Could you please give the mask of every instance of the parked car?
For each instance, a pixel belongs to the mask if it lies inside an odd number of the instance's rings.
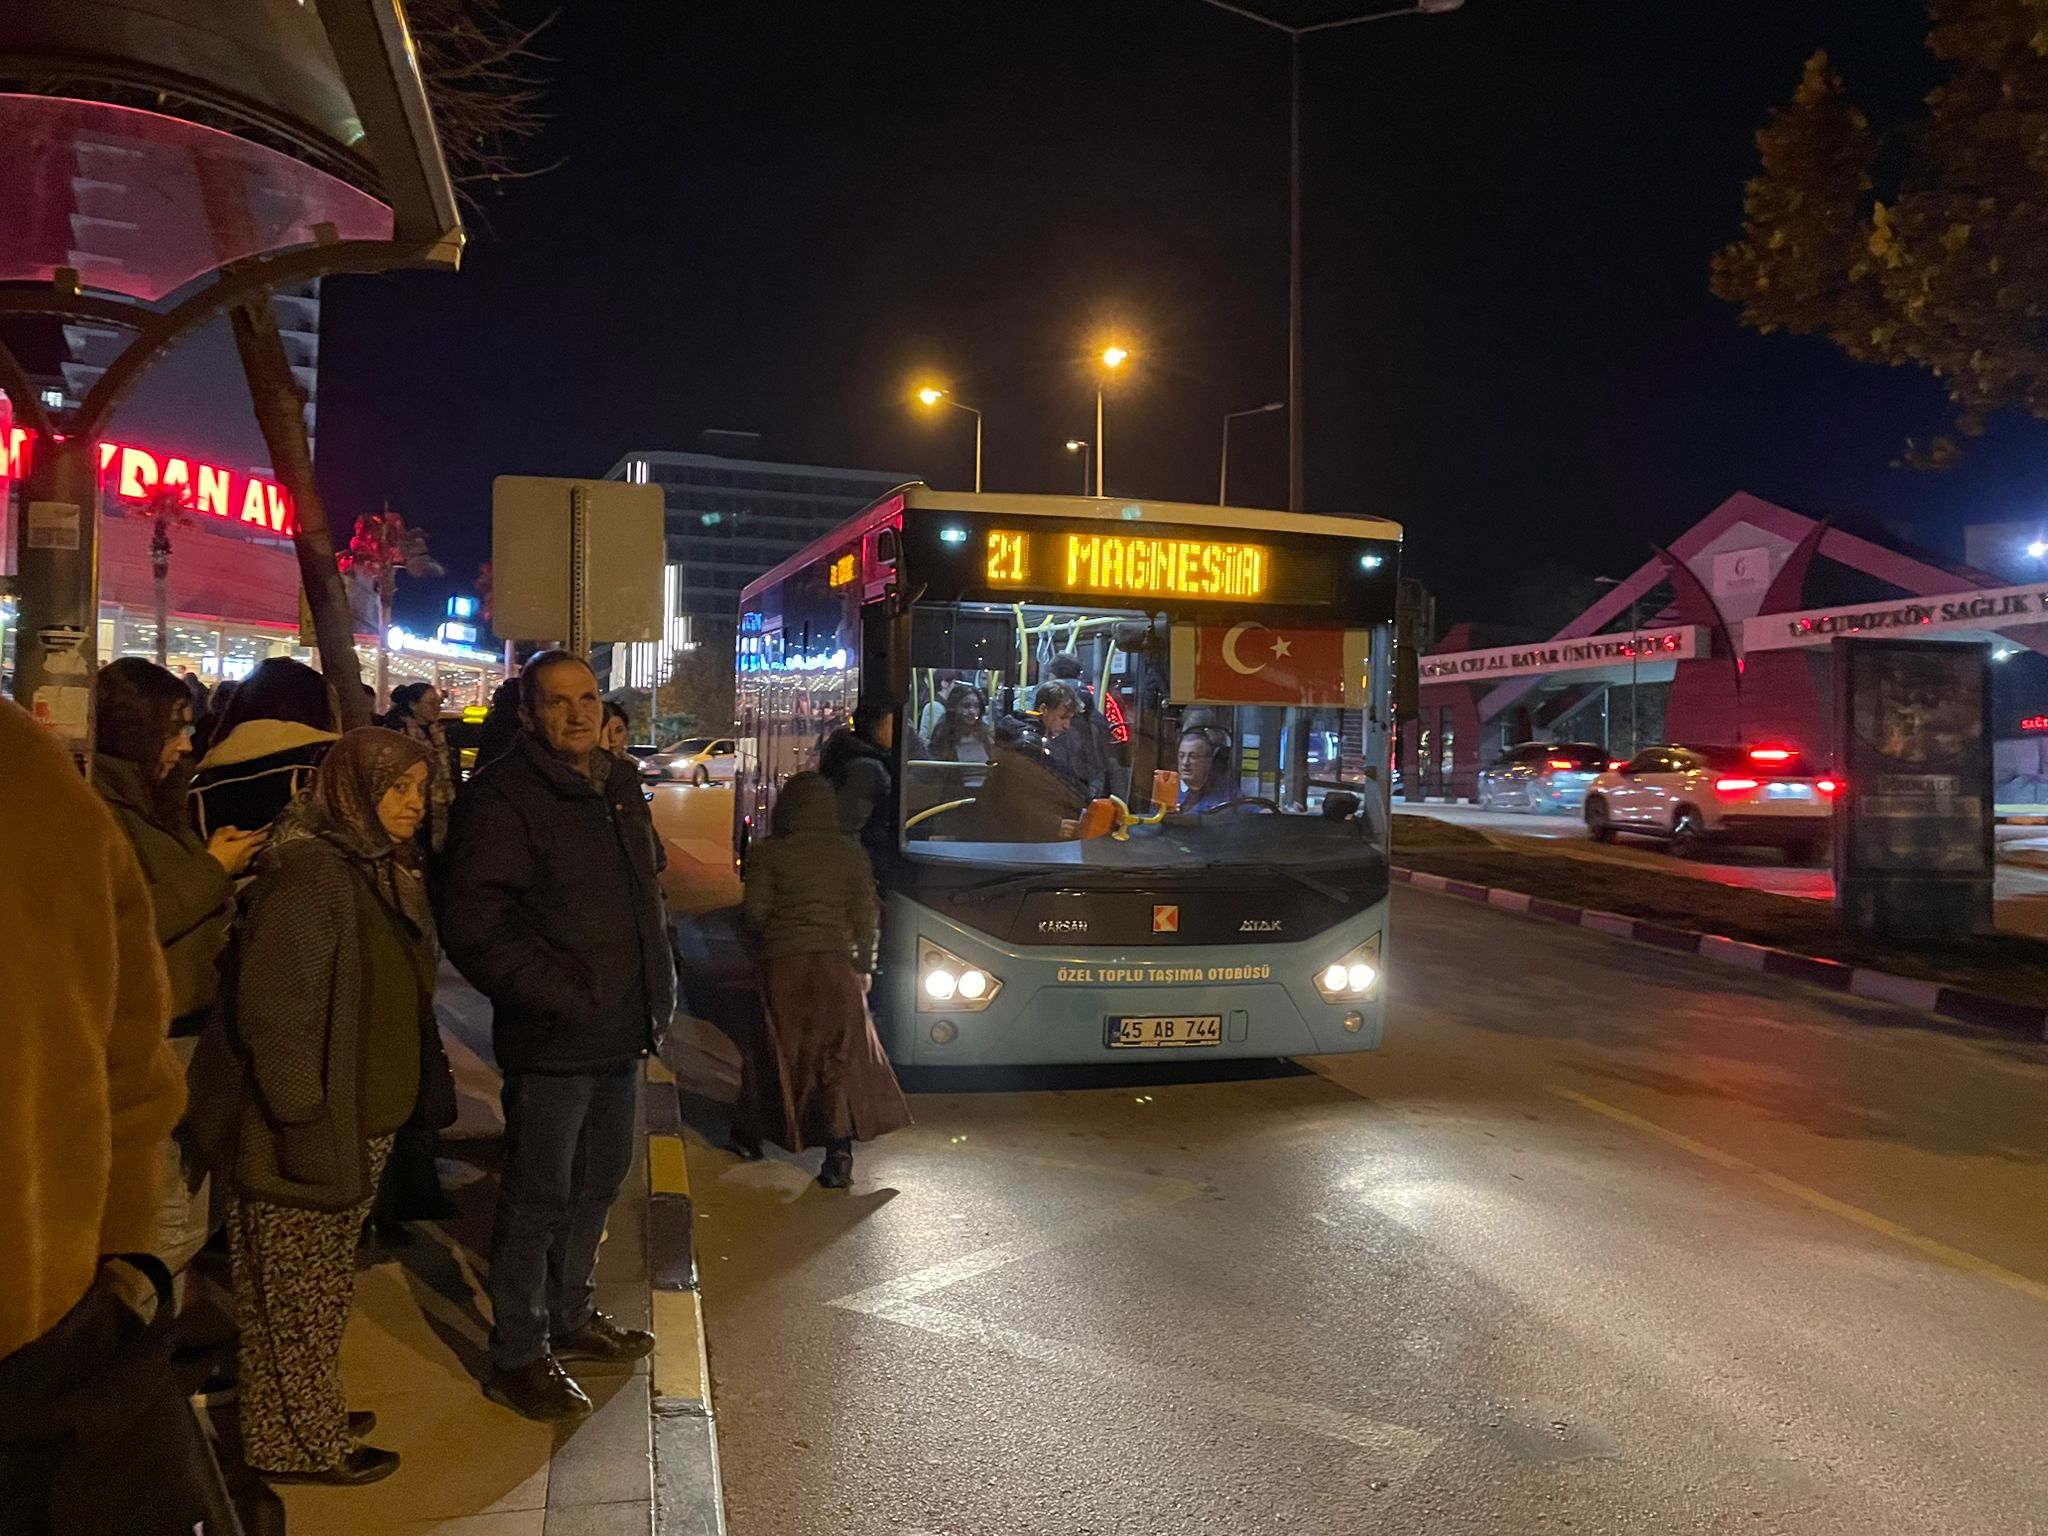
[[[1620,832],[1657,839],[1679,856],[1696,856],[1710,845],[1779,847],[1795,862],[1811,862],[1830,836],[1834,800],[1844,786],[1838,777],[1818,770],[1798,748],[1770,745],[1741,748],[1668,744],[1651,747],[1597,777],[1585,798],[1584,813],[1590,836],[1605,842]]]
[[[1536,741],[1514,746],[1478,774],[1476,800],[1483,809],[1543,812],[1571,812],[1581,808],[1588,789],[1609,761],[1605,748],[1593,743]]]
[[[716,782],[731,783],[734,777],[736,760],[735,741],[730,738],[687,738],[656,751],[642,760],[641,771],[644,777],[706,785]]]

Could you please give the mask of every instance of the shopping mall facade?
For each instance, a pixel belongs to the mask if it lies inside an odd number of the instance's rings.
[[[1469,799],[1479,771],[1512,746],[1529,740],[1595,741],[1617,758],[1657,742],[1796,745],[1823,761],[1834,755],[1833,643],[1838,636],[1868,634],[1990,644],[1992,656],[1997,801],[2003,806],[2048,804],[2048,569],[2038,535],[1987,550],[1984,568],[1962,564],[1872,530],[1852,529],[1739,493],[1607,589],[1571,623],[1543,642],[1488,646],[1475,624],[1454,624],[1420,660],[1420,717],[1406,726],[1399,749],[1406,798]]]
[[[179,488],[190,522],[174,531],[166,584],[167,663],[174,672],[192,672],[209,685],[240,678],[266,657],[289,656],[318,665],[308,632],[302,635],[299,572],[291,538],[292,508],[289,494],[269,476],[207,462],[161,442],[145,446],[115,441],[101,443],[99,658],[157,656],[157,597],[151,557],[152,526],[144,504],[161,487]],[[434,681],[454,706],[485,703],[504,672],[500,653],[396,628],[387,635],[389,682]],[[13,573],[23,473],[36,447],[35,434],[11,425],[0,396],[0,567]],[[377,620],[375,597],[364,583],[351,583],[358,651],[366,681],[376,676]],[[0,597],[0,691],[11,692],[15,611],[12,597]]]

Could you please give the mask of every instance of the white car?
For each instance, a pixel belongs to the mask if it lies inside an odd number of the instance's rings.
[[[730,783],[734,780],[736,761],[736,744],[732,738],[689,738],[674,743],[643,759],[640,766],[643,777],[705,785],[716,782]]]
[[[1735,748],[1669,744],[1650,747],[1599,775],[1588,790],[1583,811],[1590,836],[1604,842],[1623,832],[1656,839],[1682,857],[1696,857],[1710,845],[1779,847],[1795,862],[1810,863],[1830,837],[1834,800],[1843,787],[1840,778],[1817,771],[1797,748],[1769,745]]]

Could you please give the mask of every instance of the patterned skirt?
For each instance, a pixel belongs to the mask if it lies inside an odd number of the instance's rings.
[[[339,1354],[354,1300],[356,1247],[374,1198],[344,1211],[318,1211],[240,1199],[232,1203],[229,1219],[231,1258],[240,1327],[239,1416],[246,1464],[260,1473],[324,1471],[341,1466],[351,1449]],[[394,1140],[388,1135],[370,1141],[368,1189],[375,1190]]]

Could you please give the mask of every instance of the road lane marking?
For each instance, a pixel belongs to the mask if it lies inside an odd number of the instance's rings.
[[[829,1301],[826,1305],[858,1313],[879,1314],[945,1288],[1088,1236],[1141,1218],[1202,1193],[1196,1186],[1178,1181],[1168,1182],[1064,1225],[987,1247]]]
[[[1252,1420],[1349,1444],[1379,1458],[1386,1475],[1405,1478],[1419,1468],[1439,1444],[1437,1436],[1310,1402],[1275,1395],[1237,1382],[1216,1380],[1200,1373],[1024,1332],[911,1301],[878,1310],[877,1317],[941,1337],[971,1343],[1003,1354],[1101,1379],[1122,1387],[1151,1392],[1166,1403],[1208,1404]]]
[[[1754,1163],[1572,1089],[1552,1084],[1547,1091],[1598,1115],[1651,1136],[1729,1171],[1741,1173],[1788,1197],[1889,1238],[1936,1261],[1999,1284],[2039,1301],[2048,1302],[2048,1284],[1924,1235],[1895,1222],[1773,1172]]]

